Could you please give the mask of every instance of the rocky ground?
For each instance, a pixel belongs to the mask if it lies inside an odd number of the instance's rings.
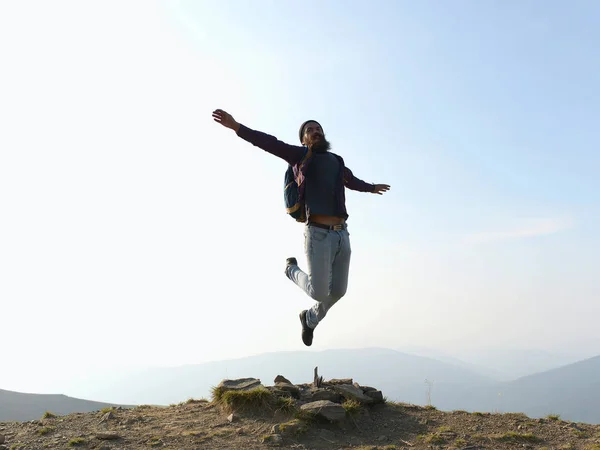
[[[167,407],[140,406],[132,409],[113,409],[91,413],[56,416],[49,412],[37,421],[0,423],[0,450],[81,448],[103,450],[134,449],[170,449],[174,450],[211,449],[346,449],[377,450],[408,449],[507,449],[511,448],[600,450],[600,426],[563,421],[558,417],[531,419],[521,414],[500,414],[455,412],[441,412],[432,407],[386,402],[381,392],[372,387],[362,386],[350,379],[324,381],[315,374],[314,383],[295,385],[279,375],[272,386],[265,386],[257,379],[225,380],[214,389],[211,400],[193,400]]]

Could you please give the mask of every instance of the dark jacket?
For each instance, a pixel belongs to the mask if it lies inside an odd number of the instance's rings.
[[[312,158],[310,149],[306,157],[303,161],[303,156],[307,150],[306,147],[288,144],[279,140],[275,137],[260,131],[253,130],[241,124],[237,135],[248,142],[284,160],[293,167],[294,175],[296,181],[299,187],[299,201],[302,206],[302,210],[304,210],[304,200],[306,173]],[[373,192],[374,188],[374,184],[368,183],[354,176],[351,170],[345,166],[343,159],[340,155],[334,154],[339,160],[343,169],[340,171],[338,185],[336,192],[339,216],[347,220],[348,216],[345,204],[345,194],[344,187],[361,192]],[[301,221],[306,220],[303,213]]]

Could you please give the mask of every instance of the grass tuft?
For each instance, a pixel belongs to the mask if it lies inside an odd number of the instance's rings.
[[[156,436],[154,436],[150,438],[147,443],[150,447],[156,447],[164,445],[160,437]]]
[[[308,431],[308,427],[306,423],[298,419],[295,419],[288,422],[279,425],[279,429],[281,433],[286,433],[295,435],[297,437],[307,432]]]
[[[361,403],[355,400],[349,399],[350,400],[345,400],[342,404],[343,407],[349,415],[353,416],[357,414],[361,411],[362,407]]]
[[[535,443],[540,442],[543,440],[536,436],[531,433],[527,433],[507,432],[508,433],[492,435],[490,437],[496,441],[505,442],[517,443],[528,442]]]
[[[204,403],[210,402],[207,399],[203,398],[196,399],[192,398],[190,398],[184,403],[187,404]]]
[[[278,397],[276,402],[277,410],[278,410],[285,413],[290,413],[296,410],[296,401],[291,397]]]
[[[305,410],[299,409],[297,409],[294,414],[294,418],[308,424],[313,424],[326,421],[324,420],[326,419],[322,419],[314,413]]]
[[[579,438],[584,439],[588,438],[588,433],[582,430],[573,429],[572,431],[575,436]]]
[[[71,447],[79,446],[85,444],[86,440],[84,438],[80,437],[77,437],[72,439],[68,442],[68,446]]]
[[[267,389],[262,387],[244,391],[225,390],[215,386],[212,390],[212,397],[214,402],[227,410],[232,411],[260,410],[261,409],[270,408],[273,401],[273,394]]]
[[[427,435],[421,435],[417,436],[417,440],[420,440],[425,442],[426,443],[437,445],[441,445],[446,443],[446,439],[438,434],[436,433],[431,433]]]
[[[46,411],[42,417],[44,419],[52,418],[56,418],[57,416],[57,415],[49,411]]]
[[[454,446],[461,448],[466,447],[468,443],[467,442],[466,440],[462,438],[459,438],[454,441]]]

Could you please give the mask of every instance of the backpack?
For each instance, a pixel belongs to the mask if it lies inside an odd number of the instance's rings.
[[[304,212],[298,200],[299,194],[299,188],[294,176],[293,165],[288,165],[284,178],[284,201],[286,213],[297,221],[302,221]],[[304,163],[307,157],[307,150],[305,147],[305,152],[300,164]]]

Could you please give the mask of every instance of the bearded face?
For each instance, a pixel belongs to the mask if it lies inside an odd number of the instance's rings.
[[[314,152],[325,152],[330,149],[330,145],[329,141],[325,138],[324,133],[320,125],[314,122],[310,122],[304,127],[303,143],[308,147]]]

